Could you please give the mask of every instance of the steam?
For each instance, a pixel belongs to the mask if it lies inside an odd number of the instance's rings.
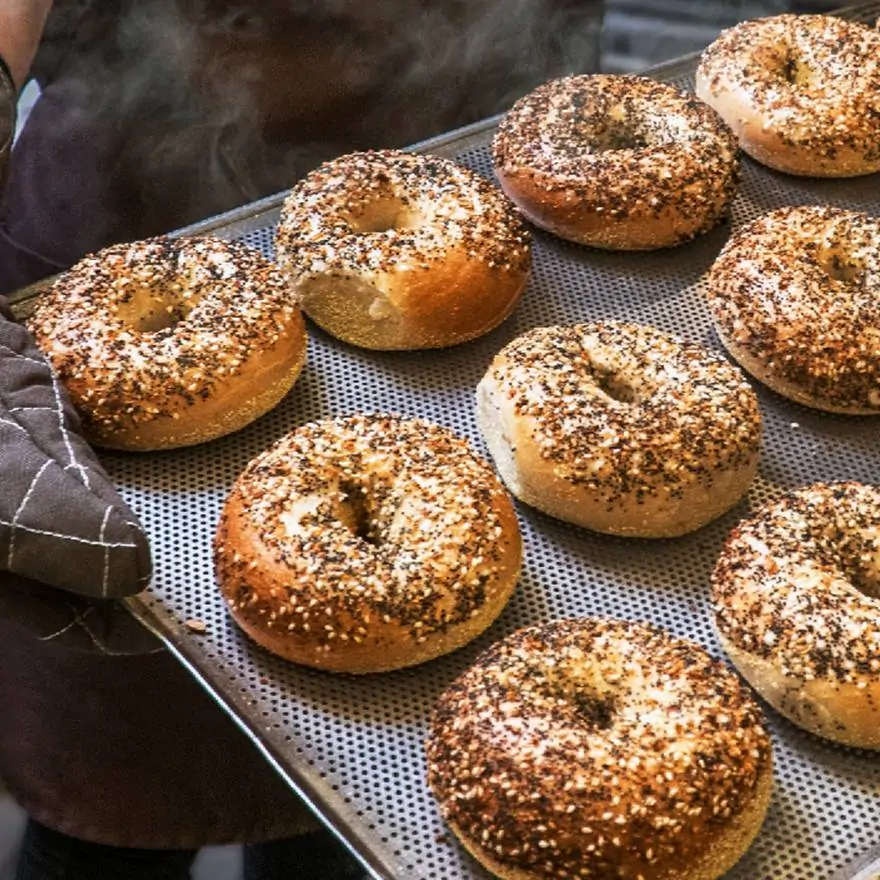
[[[77,63],[80,80],[91,83],[88,112],[95,131],[118,147],[107,152],[124,157],[106,173],[141,183],[142,229],[191,222],[288,187],[320,161],[348,150],[403,145],[503,110],[540,81],[566,73],[598,68],[598,4],[557,0],[444,0],[428,6],[407,0],[164,0],[120,4],[112,39],[101,33]]]
[[[616,55],[622,64],[648,49],[644,63],[709,43],[715,33],[699,29],[699,46],[679,42],[695,36],[691,25],[698,20],[714,28],[786,4],[789,0],[713,0],[704,8],[684,3],[651,5],[609,0],[413,0],[58,0],[51,19],[63,35],[79,21],[78,42],[62,61],[64,74],[52,85],[53,99],[43,103],[44,134],[34,138],[43,163],[66,168],[70,179],[52,187],[44,211],[49,217],[66,217],[68,229],[60,237],[44,226],[42,252],[64,251],[54,259],[59,263],[112,241],[140,238],[187,224],[286,189],[321,161],[351,150],[403,146],[504,110],[541,81],[571,73],[599,70],[601,10],[604,5],[604,58]]]

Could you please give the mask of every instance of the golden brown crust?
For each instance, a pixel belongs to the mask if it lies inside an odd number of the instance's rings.
[[[478,387],[478,423],[504,481],[515,497],[549,514],[601,532],[644,537],[670,537],[692,531],[723,513],[743,496],[756,472],[761,437],[761,417],[755,394],[736,369],[721,356],[650,327],[610,322],[534,329],[511,342],[496,356]]]
[[[417,349],[443,347],[473,339],[493,329],[512,312],[525,286],[531,266],[530,235],[513,207],[497,188],[474,172],[440,157],[386,150],[350,154],[328,162],[297,183],[285,201],[277,233],[278,260],[288,272],[307,315],[329,333],[349,343],[371,349]]]
[[[513,590],[521,563],[521,539],[511,500],[489,465],[474,455],[465,441],[430,423],[381,415],[361,415],[313,423],[297,429],[249,464],[232,489],[223,510],[214,545],[216,575],[233,619],[255,640],[274,653],[299,663],[333,671],[359,673],[388,670],[420,663],[460,647],[484,630],[501,612]]]
[[[764,506],[734,529],[721,554],[713,576],[713,601],[716,623],[724,648],[744,676],[778,712],[813,733],[849,745],[880,750],[880,488],[849,482],[816,485],[798,490]]]
[[[880,33],[860,23],[831,16],[786,14],[741,23],[727,30],[703,52],[696,73],[696,94],[717,110],[736,135],[743,150],[762,164],[790,174],[823,177],[850,177],[880,171]]]
[[[432,716],[426,748],[428,781],[445,819],[468,849],[498,876],[515,880],[569,877],[640,877],[644,880],[713,880],[735,863],[757,834],[769,802],[772,780],[771,743],[759,709],[746,686],[731,671],[697,645],[675,638],[653,625],[594,619],[557,621],[522,629],[494,645],[443,693]]]
[[[739,182],[739,159],[735,139],[714,111],[691,95],[642,76],[582,75],[549,81],[518,101],[501,121],[492,146],[496,174],[503,189],[533,223],[561,237],[600,248],[628,250],[651,249],[680,244],[714,227],[727,213]]]
[[[70,394],[89,440],[99,446],[135,451],[164,449],[201,443],[242,428],[274,406],[291,389],[304,363],[306,351],[305,325],[298,306],[290,297],[281,274],[262,255],[242,244],[212,238],[176,239],[161,237],[135,243],[115,245],[87,257],[59,277],[48,292],[39,299],[28,326]]]
[[[864,415],[880,413],[880,312],[875,291],[880,280],[880,220],[865,214],[831,207],[803,206],[778,208],[737,229],[701,283],[722,343],[747,371],[779,393],[802,404],[827,411]]]

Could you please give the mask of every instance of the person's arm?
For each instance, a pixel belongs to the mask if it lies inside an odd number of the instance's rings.
[[[35,55],[49,11],[53,0],[0,0],[0,192],[4,188],[16,121],[17,96],[24,84]]]
[[[34,57],[53,0],[1,0],[0,5],[0,56],[5,62],[17,91],[23,86]]]

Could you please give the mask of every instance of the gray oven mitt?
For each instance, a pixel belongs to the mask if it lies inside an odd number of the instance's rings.
[[[90,598],[119,598],[138,592],[150,583],[151,559],[147,537],[134,514],[119,495],[89,444],[81,436],[78,418],[61,385],[25,328],[15,323],[5,300],[0,296],[0,572],[5,571]]]

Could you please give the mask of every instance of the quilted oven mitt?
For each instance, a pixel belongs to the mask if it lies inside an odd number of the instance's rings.
[[[148,539],[136,517],[119,495],[89,444],[81,437],[78,418],[62,387],[26,329],[15,322],[5,300],[0,296],[0,569],[89,598],[119,598],[138,592],[150,583],[151,561]]]

